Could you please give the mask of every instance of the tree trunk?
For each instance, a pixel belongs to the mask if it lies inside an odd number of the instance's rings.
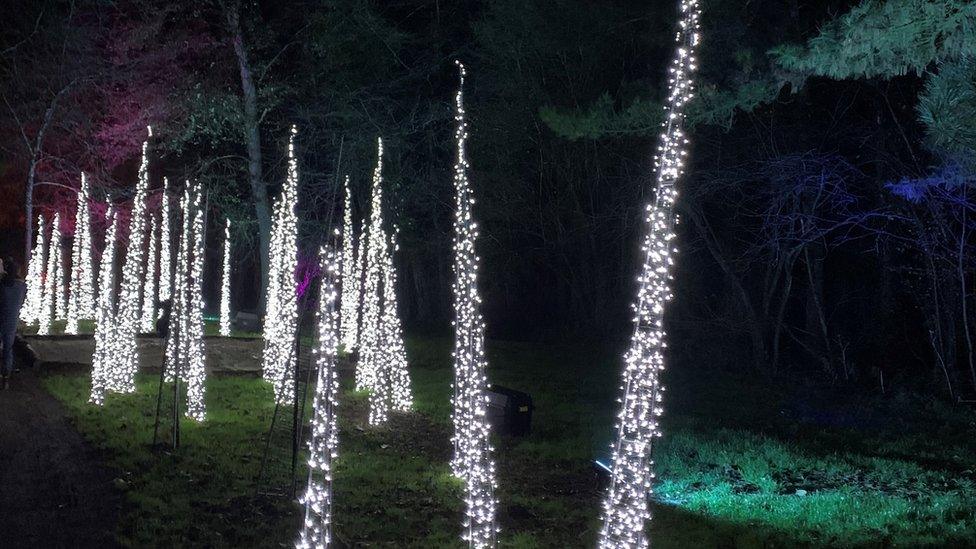
[[[786,259],[784,259],[785,265],[782,270],[784,275],[784,280],[776,314],[770,329],[771,346],[773,350],[770,366],[773,371],[777,370],[780,359],[781,343],[781,337],[783,330],[786,308],[792,291],[793,275],[793,270],[795,259],[795,252],[789,252]]]
[[[32,237],[33,227],[33,193],[36,181],[36,170],[41,158],[44,138],[47,130],[51,123],[58,104],[63,95],[73,86],[74,80],[61,89],[54,97],[45,112],[42,123],[35,138],[35,142],[32,146],[24,133],[25,144],[30,155],[30,162],[25,192],[25,234],[24,265],[30,260],[31,252],[33,245]]]
[[[243,35],[240,23],[240,5],[232,3],[227,16],[231,31],[234,50],[239,66],[243,96],[245,133],[247,140],[248,166],[248,175],[259,231],[259,248],[260,282],[258,305],[259,311],[263,313],[266,305],[266,295],[269,279],[270,238],[272,225],[267,189],[262,177],[262,158],[257,107],[256,89],[243,40]]]
[[[716,236],[701,212],[695,210],[695,205],[691,204],[686,200],[683,207],[683,211],[688,214],[705,243],[706,247],[732,286],[745,314],[746,323],[752,347],[754,362],[758,369],[775,368],[775,364],[770,363],[763,334],[763,325],[756,313],[755,309],[746,289],[721,250]]]
[[[962,210],[962,220],[961,233],[958,238],[957,273],[960,289],[960,300],[962,320],[962,325],[966,347],[967,362],[973,391],[976,391],[976,364],[974,364],[974,349],[968,313],[968,290],[965,273],[965,245],[967,241],[967,210],[964,206]],[[967,193],[966,185],[961,185],[962,203],[966,205]]]
[[[810,350],[820,347],[822,355],[820,359],[823,366],[827,373],[832,376],[836,375],[833,352],[826,318],[824,302],[824,292],[823,288],[824,282],[822,253],[816,258],[811,257],[809,248],[812,244],[804,247],[804,261],[808,284],[807,315],[807,330],[811,337],[814,332],[819,333],[820,337],[819,344],[811,341]],[[817,243],[819,253],[823,251],[822,247]]]

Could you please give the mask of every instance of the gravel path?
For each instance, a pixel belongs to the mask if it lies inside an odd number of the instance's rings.
[[[63,406],[44,390],[36,373],[32,368],[13,375],[9,390],[0,391],[0,547],[116,547],[113,532],[119,512],[120,496],[112,487],[113,474],[100,464],[94,452],[70,424]]]

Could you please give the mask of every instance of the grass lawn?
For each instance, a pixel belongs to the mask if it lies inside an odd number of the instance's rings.
[[[664,436],[657,454],[658,485],[651,531],[655,548],[683,547],[922,546],[966,546],[976,539],[976,428],[972,411],[907,397],[879,398],[781,382],[771,383],[676,365],[670,373]],[[249,377],[215,377],[207,385],[208,420],[202,424],[183,421],[183,447],[176,453],[150,453],[156,384],[153,375],[140,375],[136,395],[110,395],[103,409],[87,405],[88,372],[68,370],[51,372],[45,379],[46,388],[67,405],[79,429],[117,472],[129,506],[118,527],[118,540],[128,545],[287,546],[295,540],[301,508],[287,499],[255,495],[255,481],[272,409],[270,387]],[[496,441],[503,547],[593,547],[599,525],[601,482],[591,461],[608,453],[619,367],[616,355],[583,348],[493,342],[489,347],[491,381],[531,393],[537,406],[530,438]],[[386,429],[368,428],[364,395],[354,393],[347,378],[340,409],[340,455],[335,484],[337,537],[345,545],[383,544],[401,547],[459,547],[460,486],[449,474],[450,340],[410,339],[408,345],[417,413],[397,416]]]

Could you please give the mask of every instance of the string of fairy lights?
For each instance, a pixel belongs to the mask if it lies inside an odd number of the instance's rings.
[[[91,318],[94,308],[92,259],[91,252],[91,230],[90,223],[89,188],[86,175],[83,171],[81,177],[81,183],[77,199],[77,207],[75,221],[75,231],[72,246],[71,271],[71,278],[69,300],[65,333],[70,334],[78,334],[79,328],[78,320],[82,318]]]
[[[160,228],[160,247],[159,270],[160,275],[159,286],[159,296],[158,300],[161,302],[171,299],[172,277],[172,263],[170,241],[169,181],[164,176],[163,181],[164,185],[161,197]]]
[[[64,320],[67,316],[68,299],[67,298],[67,286],[69,281],[66,270],[64,252],[64,234],[61,229],[60,215],[56,215],[52,228],[52,236],[53,244],[56,254],[54,273],[54,278],[52,279],[54,310],[53,320]]]
[[[267,310],[264,335],[265,341],[263,357],[263,377],[273,384],[276,403],[291,401],[294,395],[294,380],[288,367],[292,353],[298,318],[297,298],[294,278],[297,266],[297,251],[298,223],[296,211],[298,196],[298,168],[294,145],[297,128],[292,126],[288,149],[288,174],[280,198],[275,205],[269,261],[269,283],[267,291]]]
[[[413,405],[405,350],[395,288],[396,282],[393,260],[396,244],[392,242],[384,227],[383,212],[382,161],[383,149],[382,140],[378,139],[377,163],[373,177],[370,218],[364,237],[360,243],[360,255],[366,255],[363,294],[362,329],[360,333],[360,359],[357,365],[356,376],[356,388],[369,390],[369,424],[380,425],[388,421],[390,411],[406,411]]]
[[[114,349],[116,354],[106,382],[110,391],[128,393],[135,391],[135,375],[138,369],[138,359],[136,337],[138,329],[141,325],[142,307],[141,293],[146,273],[145,264],[146,253],[144,244],[147,212],[146,201],[149,179],[148,139],[152,137],[152,127],[147,127],[147,139],[142,146],[142,159],[139,170],[128,234],[128,242],[122,274],[122,282],[117,309]]]
[[[617,417],[616,439],[612,447],[612,471],[610,485],[604,500],[599,546],[607,549],[644,548],[649,546],[644,524],[650,517],[648,503],[654,477],[652,455],[654,439],[662,435],[658,419],[662,413],[663,387],[659,379],[664,366],[665,331],[662,324],[667,302],[671,297],[670,284],[674,250],[676,182],[684,173],[688,142],[683,130],[686,106],[693,96],[693,76],[696,69],[695,51],[700,39],[699,31],[700,9],[698,0],[681,0],[676,52],[669,70],[668,86],[669,92],[660,142],[657,152],[657,189],[655,202],[647,207],[645,235],[641,249],[644,257],[635,306],[635,326],[629,349],[625,355],[621,407]]]
[[[344,209],[342,239],[341,316],[340,320],[341,342],[344,349],[348,352],[356,349],[359,337],[358,314],[361,288],[360,279],[357,275],[356,238],[354,230],[351,194],[348,174],[344,182]],[[361,243],[358,252],[362,253],[362,247]]]
[[[158,224],[154,224],[151,216],[147,224],[149,232],[149,246],[146,261],[146,272],[139,331],[143,333],[149,333],[153,331],[155,326],[157,306],[157,282],[159,278],[159,240],[160,236]]]
[[[43,284],[46,256],[45,222],[43,216],[38,215],[36,224],[38,230],[29,261],[28,268],[27,292],[24,304],[21,309],[21,319],[27,323],[38,322],[42,305],[44,288]]]
[[[114,333],[115,327],[115,251],[119,220],[110,204],[107,214],[107,227],[98,279],[99,291],[96,310],[94,339],[95,345],[91,377],[91,389],[89,401],[94,404],[103,405],[107,387],[107,378],[111,363],[114,359],[112,346],[115,339]]]
[[[165,363],[165,381],[172,382],[181,378],[180,370],[186,362],[184,355],[186,351],[186,334],[188,330],[188,311],[189,307],[188,288],[191,265],[190,252],[189,246],[192,235],[192,226],[190,186],[188,183],[181,198],[179,211],[182,219],[181,230],[177,243],[177,256],[175,264],[175,274],[173,281],[169,331],[167,335]]]
[[[413,402],[402,325],[399,314],[396,286],[397,278],[393,262],[393,253],[399,249],[396,239],[396,230],[390,238],[388,252],[384,260],[383,285],[383,314],[381,324],[381,336],[384,370],[390,409],[403,412],[411,409]]]
[[[53,219],[47,247],[47,264],[45,280],[38,320],[37,335],[49,335],[52,322],[58,317],[61,299],[59,294],[63,293],[60,279],[62,275],[61,235],[60,226],[60,213],[56,213]]]
[[[373,173],[370,206],[370,216],[361,247],[365,256],[361,331],[360,336],[360,358],[357,364],[355,382],[357,390],[370,390],[376,393],[376,370],[381,359],[380,352],[381,292],[382,263],[387,243],[383,232],[382,199],[382,173],[383,147],[382,138],[377,138],[377,162]],[[370,421],[386,417],[382,410],[374,410],[373,399],[378,403],[384,403],[386,398],[373,398],[371,402]]]
[[[203,315],[202,280],[204,260],[204,212],[200,205],[201,194],[199,186],[187,182],[181,202],[182,223],[174,281],[170,325],[166,345],[166,380],[170,382],[181,381],[185,383],[187,396],[186,417],[202,422],[206,418],[205,393],[206,378]]]
[[[456,99],[456,121],[457,159],[454,168],[454,182],[456,198],[456,210],[454,226],[455,274],[454,289],[456,318],[454,323],[455,331],[453,402],[454,453],[451,464],[454,474],[465,482],[465,513],[463,537],[470,547],[490,547],[495,545],[498,528],[496,523],[495,468],[491,455],[490,430],[487,420],[487,364],[484,347],[484,324],[480,309],[480,298],[477,285],[478,257],[474,251],[479,229],[471,214],[474,201],[467,173],[469,167],[464,146],[468,135],[463,98],[463,89],[466,70],[463,64],[457,61],[460,81]]]
[[[189,201],[191,210],[183,212],[187,218],[193,211],[192,236],[192,261],[189,271],[189,279],[184,285],[186,293],[183,320],[186,329],[181,342],[184,350],[180,358],[184,361],[177,370],[185,373],[187,396],[186,417],[202,422],[206,416],[206,409],[204,400],[206,375],[204,345],[202,282],[204,259],[204,212],[200,205],[201,193],[199,187],[194,187],[190,192],[192,197]],[[179,276],[185,276],[182,271]]]
[[[230,323],[231,311],[230,278],[231,271],[230,260],[231,245],[230,234],[231,221],[227,219],[225,224],[223,254],[223,264],[221,284],[220,319],[219,328],[219,332],[221,336],[227,337],[231,335],[231,321]]]
[[[300,500],[305,505],[305,513],[299,539],[295,546],[301,549],[316,549],[328,547],[332,541],[332,520],[334,460],[337,456],[338,440],[337,416],[339,381],[336,365],[339,341],[337,312],[335,305],[337,297],[336,279],[340,276],[340,268],[337,255],[331,247],[321,249],[320,260],[323,274],[318,309],[318,347],[315,352],[315,365],[318,371],[313,403],[310,435],[308,445],[309,455],[307,463],[309,468],[306,490]]]

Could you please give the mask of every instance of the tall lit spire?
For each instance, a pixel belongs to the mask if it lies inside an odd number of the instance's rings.
[[[223,253],[223,262],[221,292],[220,315],[220,335],[227,337],[231,335],[231,325],[230,321],[231,309],[230,280],[231,269],[230,268],[230,254],[231,250],[230,231],[230,220],[227,218],[225,227]]]
[[[273,384],[276,402],[287,402],[293,398],[294,383],[289,366],[297,327],[297,305],[296,286],[294,277],[297,265],[297,246],[298,222],[296,211],[298,196],[298,166],[294,146],[297,130],[293,125],[288,148],[288,175],[279,198],[275,205],[270,252],[269,285],[267,292],[267,310],[265,318],[263,365],[263,378]]]
[[[46,264],[43,289],[40,308],[38,314],[38,335],[49,335],[51,323],[55,316],[58,287],[58,278],[60,271],[58,264],[61,258],[60,245],[59,214],[55,214],[47,242]]]
[[[362,322],[360,338],[360,357],[357,365],[355,382],[357,389],[373,389],[380,358],[380,341],[382,261],[386,254],[387,243],[383,228],[382,205],[382,161],[383,151],[382,138],[377,138],[377,163],[373,174],[371,194],[369,223],[361,240],[361,254],[365,253],[365,270],[363,291]]]
[[[172,264],[170,234],[170,226],[169,189],[168,178],[163,178],[164,186],[161,198],[160,231],[160,246],[159,269],[160,276],[159,287],[159,302],[165,301],[171,298],[172,278]]]
[[[356,317],[358,324],[358,331],[355,345],[357,349],[361,348],[363,337],[363,331],[362,326],[363,320],[364,294],[364,284],[366,269],[366,249],[367,245],[365,220],[363,219],[357,244],[357,248],[355,258],[355,267],[353,274],[355,279],[356,291],[355,305],[356,309]],[[357,377],[359,371],[357,367]]]
[[[107,215],[107,226],[98,279],[99,292],[95,318],[95,348],[93,356],[90,402],[102,406],[107,388],[107,380],[113,359],[113,350],[115,323],[115,251],[119,220],[110,204]]]
[[[202,284],[204,257],[204,229],[203,224],[204,212],[200,204],[200,190],[197,186],[193,191],[193,203],[192,268],[190,272],[190,279],[187,283],[188,295],[186,312],[185,355],[183,356],[184,364],[180,369],[181,373],[185,373],[187,392],[187,401],[186,416],[201,422],[206,417],[204,397],[206,376],[205,363]]]
[[[66,319],[68,311],[67,288],[69,281],[65,267],[65,262],[63,246],[63,234],[60,228],[60,223],[59,214],[56,214],[53,226],[52,240],[56,254],[54,263],[55,267],[55,276],[52,281],[54,289],[54,319],[59,320]]]
[[[148,254],[146,260],[146,269],[145,284],[143,289],[142,310],[140,320],[140,333],[150,333],[154,331],[157,317],[157,284],[159,277],[159,268],[158,256],[160,235],[158,231],[159,227],[154,225],[150,216],[147,223],[149,242]]]
[[[24,304],[21,310],[21,319],[28,324],[38,321],[42,305],[44,290],[43,286],[46,252],[45,225],[43,216],[38,215],[36,226],[37,231],[28,266],[27,293]]]
[[[309,442],[308,475],[307,488],[301,500],[305,507],[305,515],[299,539],[296,545],[299,549],[318,549],[328,547],[332,544],[333,462],[337,456],[338,430],[336,413],[339,383],[336,362],[339,338],[337,327],[338,320],[335,304],[337,297],[336,280],[339,276],[338,256],[332,248],[324,248],[321,252],[322,282],[318,312],[319,347],[316,352],[317,382],[315,388]]]
[[[72,248],[70,293],[65,333],[72,334],[78,334],[78,319],[92,317],[94,305],[93,288],[93,268],[91,252],[91,234],[90,221],[89,192],[86,174],[82,171],[81,178],[81,184],[77,199],[77,207],[75,221],[75,230]]]
[[[114,358],[114,362],[107,380],[108,389],[116,392],[127,393],[135,390],[135,375],[138,369],[138,359],[136,337],[142,314],[142,305],[140,297],[146,271],[144,245],[146,218],[146,200],[149,176],[148,138],[152,136],[151,127],[147,127],[147,140],[142,143],[142,159],[138,174],[138,180],[132,204],[132,212],[129,227],[128,242],[122,276],[122,286],[120,292],[116,321],[118,344],[115,350],[118,354]]]
[[[356,252],[356,240],[353,221],[351,196],[348,174],[345,178],[344,216],[342,240],[341,314],[340,324],[341,332],[341,342],[346,352],[353,351],[357,346],[359,334],[359,307],[361,284],[357,271]],[[359,245],[361,254],[363,245]]]
[[[454,179],[456,201],[454,249],[455,253],[454,273],[455,325],[453,417],[454,431],[453,437],[454,453],[451,465],[454,472],[465,483],[465,513],[463,537],[470,547],[494,547],[497,539],[495,487],[495,468],[491,456],[490,427],[487,421],[487,363],[484,346],[484,324],[480,310],[480,297],[477,284],[478,258],[475,251],[478,227],[472,216],[473,196],[467,174],[468,164],[466,157],[465,145],[468,133],[463,100],[463,88],[466,71],[463,63],[457,62],[460,79],[459,89],[456,95],[457,149]]]
[[[182,221],[176,247],[177,251],[171,296],[170,324],[167,337],[165,363],[166,381],[171,382],[176,379],[180,369],[185,367],[185,348],[186,334],[188,330],[189,280],[192,268],[190,245],[191,247],[193,215],[191,210],[192,204],[190,195],[191,185],[187,180],[178,210]]]
[[[408,369],[408,364],[399,312],[396,287],[397,278],[393,260],[393,253],[398,250],[395,230],[390,239],[390,247],[384,263],[383,284],[383,309],[381,337],[388,388],[390,406],[393,410],[406,411],[410,409],[413,402]]]
[[[206,416],[204,396],[206,376],[203,319],[202,278],[204,255],[203,211],[200,206],[200,192],[198,187],[187,183],[181,205],[183,221],[178,253],[177,267],[174,281],[169,331],[166,344],[166,381],[183,380],[187,388],[186,416],[201,422]]]
[[[654,438],[661,435],[658,418],[663,411],[661,405],[663,394],[660,375],[664,367],[665,336],[663,322],[667,302],[671,296],[670,288],[675,218],[676,182],[684,172],[687,143],[683,129],[686,107],[693,95],[693,75],[696,68],[695,51],[699,41],[700,8],[698,0],[681,0],[675,56],[669,69],[669,93],[657,156],[657,191],[654,203],[647,207],[645,234],[642,249],[644,258],[635,305],[635,327],[625,359],[621,405],[617,418],[616,439],[612,447],[612,467],[611,482],[604,501],[603,521],[598,544],[603,549],[646,548],[649,543],[645,533],[645,521],[650,518],[648,501],[654,476],[652,456]]]

